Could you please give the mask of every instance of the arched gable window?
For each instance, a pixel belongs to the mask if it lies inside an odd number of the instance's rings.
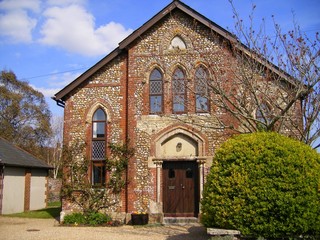
[[[179,36],[176,36],[171,40],[169,48],[170,50],[174,49],[178,49],[183,50],[187,48],[185,43],[183,39]]]
[[[95,112],[92,119],[92,146],[91,150],[92,170],[92,185],[99,186],[103,186],[105,183],[105,171],[106,149],[106,115],[104,111],[100,108],[98,108]]]
[[[149,82],[150,85],[149,88],[149,95],[150,113],[153,114],[162,113],[163,111],[163,76],[161,72],[157,69],[155,69],[151,72]]]
[[[186,92],[187,94],[186,87],[186,80],[184,72],[179,68],[177,68],[174,72],[172,82],[172,86],[173,106],[173,112],[176,113],[182,113],[186,112]]]
[[[196,102],[195,104],[196,108],[196,112],[207,112],[209,111],[208,86],[208,75],[206,69],[203,68],[203,67],[199,67],[196,69],[195,76],[195,87],[196,99],[195,97]]]

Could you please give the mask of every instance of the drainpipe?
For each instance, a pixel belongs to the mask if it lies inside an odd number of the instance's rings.
[[[125,143],[127,143],[128,139],[128,111],[128,103],[129,103],[128,99],[129,79],[129,54],[127,49],[126,66],[126,84],[125,94],[126,100],[125,102],[126,106],[125,115],[126,113],[125,120],[125,128],[126,128],[124,132],[125,132]],[[129,177],[129,172],[128,170],[129,166],[129,162],[126,169],[126,183],[125,206],[125,212],[128,213],[128,205],[129,201],[128,199],[129,195],[128,191],[129,191],[128,181]]]

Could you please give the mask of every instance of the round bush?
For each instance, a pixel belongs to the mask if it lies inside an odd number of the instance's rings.
[[[227,228],[240,230],[243,235],[267,237],[269,239],[275,239],[300,236],[314,236],[320,234],[320,155],[308,145],[275,133],[256,133],[239,135],[225,142],[217,152],[213,160],[213,164],[204,187],[202,205],[202,223],[207,227]]]

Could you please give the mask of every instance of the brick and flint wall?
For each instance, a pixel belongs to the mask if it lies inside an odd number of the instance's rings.
[[[108,119],[108,126],[107,130],[108,142],[124,142],[127,138],[135,149],[135,156],[130,162],[128,168],[128,191],[121,194],[121,202],[117,209],[123,212],[142,211],[150,209],[150,205],[156,201],[156,166],[151,160],[156,157],[156,140],[161,138],[165,134],[176,129],[182,129],[189,133],[194,133],[203,143],[200,155],[208,159],[204,169],[204,175],[208,172],[210,165],[210,160],[214,154],[216,148],[229,137],[232,132],[216,128],[219,124],[215,117],[210,117],[210,113],[204,114],[195,114],[194,95],[192,91],[188,91],[188,114],[177,116],[172,113],[172,100],[171,81],[174,70],[179,67],[185,72],[188,82],[188,88],[193,89],[193,81],[196,67],[202,65],[208,69],[211,75],[215,75],[227,87],[234,74],[233,70],[237,68],[236,61],[222,37],[185,14],[179,11],[173,11],[129,46],[127,50],[108,63],[73,92],[71,96],[66,100],[65,111],[64,142],[69,143],[77,141],[90,142],[90,133],[92,115],[97,107],[101,107],[106,111]],[[149,115],[149,74],[155,67],[159,68],[164,76],[164,113],[160,115]],[[171,40],[177,35],[186,43],[186,49],[180,49],[170,48]],[[211,105],[211,113],[232,122],[234,126],[238,127],[237,122],[225,113],[219,111]]]

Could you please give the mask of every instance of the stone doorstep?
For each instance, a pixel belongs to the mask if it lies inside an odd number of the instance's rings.
[[[178,224],[176,225],[192,224],[197,224],[199,223],[199,219],[195,217],[164,217],[163,220],[163,224],[167,225],[171,225]]]
[[[228,235],[232,236],[241,235],[241,232],[237,230],[220,229],[212,228],[207,228],[207,234],[210,235],[215,236]]]

